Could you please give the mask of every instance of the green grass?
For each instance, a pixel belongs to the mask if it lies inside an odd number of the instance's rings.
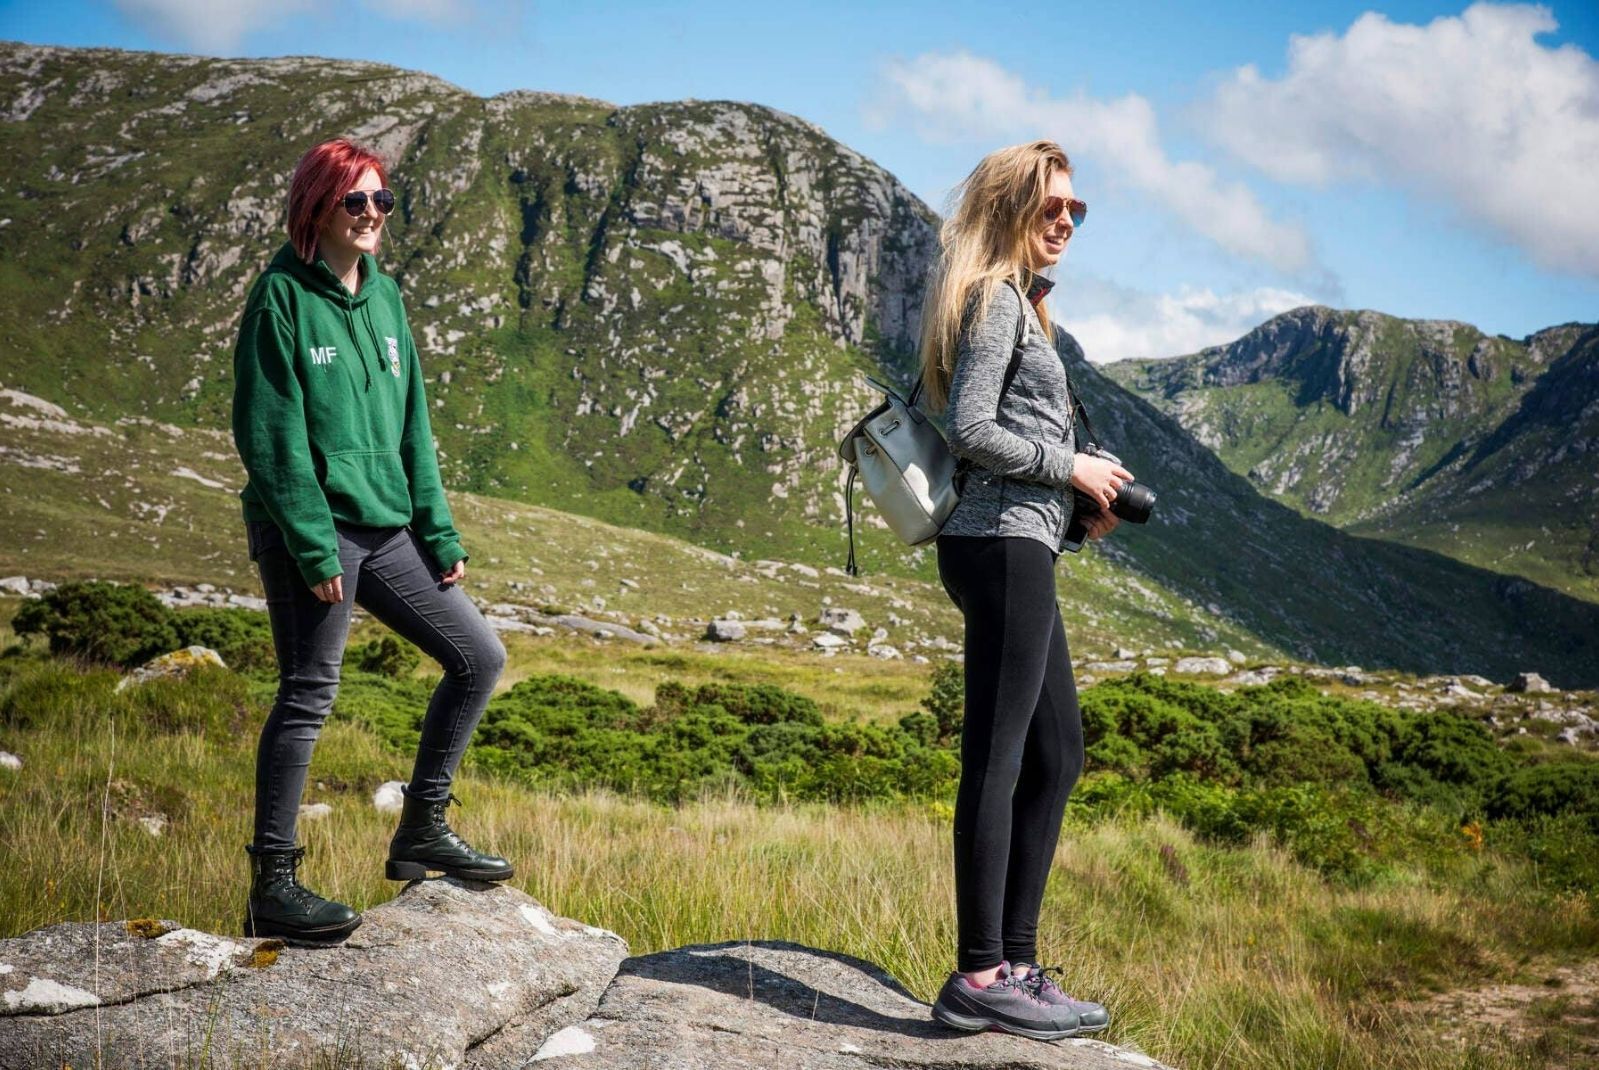
[[[1439,825],[1437,846],[1391,862],[1362,883],[1328,881],[1261,837],[1232,846],[1200,839],[1161,813],[1072,806],[1041,915],[1042,957],[1065,966],[1068,988],[1111,1005],[1115,1022],[1108,1038],[1186,1068],[1535,1067],[1579,1032],[1549,1007],[1524,1035],[1472,1033],[1463,1047],[1439,1043],[1442,1026],[1405,1004],[1436,992],[1546,975],[1551,965],[1599,956],[1599,914],[1587,892],[1551,890],[1514,850],[1463,848],[1452,825]],[[596,791],[552,792],[482,775],[470,755],[456,790],[467,801],[456,822],[467,836],[518,861],[517,885],[560,913],[622,933],[636,955],[691,943],[783,938],[875,960],[928,1000],[950,967],[953,927],[948,802],[837,806],[753,803],[735,794],[708,795],[674,808]],[[113,694],[114,674],[68,669],[29,693],[26,717],[0,728],[0,747],[24,756],[20,773],[0,772],[0,835],[10,861],[0,869],[0,936],[64,920],[156,916],[215,931],[236,932],[244,890],[255,728],[265,713],[257,685],[225,672]],[[331,803],[333,816],[301,826],[310,850],[305,876],[319,890],[365,909],[394,895],[379,866],[393,822],[368,803],[376,784],[405,776],[410,762],[355,723],[335,717],[320,740],[305,801]],[[610,652],[575,644],[560,657],[595,674],[607,672]],[[512,636],[513,662],[525,668],[556,653]],[[747,683],[774,667],[711,659],[712,665]],[[790,680],[824,692],[832,674],[796,663]],[[136,820],[158,811],[171,819],[161,839],[152,838]],[[693,661],[658,665],[659,679],[697,670]],[[641,653],[630,669],[643,681],[648,664]]]

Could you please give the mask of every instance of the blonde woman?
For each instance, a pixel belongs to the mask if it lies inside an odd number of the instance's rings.
[[[982,160],[957,191],[958,205],[942,230],[942,257],[930,282],[922,330],[923,391],[932,406],[946,405],[948,442],[964,473],[961,500],[936,539],[940,579],[965,619],[965,716],[961,742],[962,772],[953,820],[958,934],[957,969],[944,984],[933,1007],[934,1018],[959,1029],[1000,1029],[1046,1041],[1104,1028],[1109,1018],[1102,1005],[1068,997],[1038,964],[1037,921],[1067,799],[1083,767],[1082,727],[1067,642],[1056,598],[1053,572],[1072,514],[1074,486],[1105,507],[1086,523],[1091,538],[1102,538],[1118,524],[1109,503],[1130,472],[1097,456],[1076,452],[1067,380],[1042,299],[1054,284],[1037,273],[1058,264],[1087,209],[1073,194],[1071,163],[1058,144],[1040,141],[996,151]]]

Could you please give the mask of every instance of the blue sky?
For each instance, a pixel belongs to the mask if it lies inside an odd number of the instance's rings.
[[[969,4],[552,4],[491,0],[104,0],[0,1],[0,37],[31,42],[251,56],[304,54],[373,60],[428,71],[481,95],[520,87],[583,94],[623,104],[689,97],[756,101],[798,114],[885,166],[936,208],[984,151],[1042,134],[1059,140],[1075,160],[1077,193],[1093,206],[1059,273],[1055,310],[1096,359],[1169,355],[1233,338],[1273,313],[1306,301],[1463,321],[1517,337],[1558,322],[1599,319],[1599,3],[1588,0],[1540,5],[1400,3],[1059,4],[1031,9]]]

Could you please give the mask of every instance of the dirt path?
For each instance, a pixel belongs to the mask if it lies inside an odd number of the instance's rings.
[[[1458,1042],[1483,1032],[1497,1033],[1518,1050],[1545,1057],[1547,1070],[1588,1070],[1599,1065],[1599,961],[1551,968],[1534,984],[1498,984],[1446,992],[1426,1000],[1409,1003],[1404,1008],[1433,1023],[1443,1041]]]

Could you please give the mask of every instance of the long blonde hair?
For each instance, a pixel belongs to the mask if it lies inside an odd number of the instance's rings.
[[[1040,221],[1050,179],[1058,171],[1072,174],[1071,161],[1056,142],[1041,140],[995,151],[984,158],[954,191],[955,206],[940,230],[941,257],[929,279],[923,309],[921,344],[923,394],[934,411],[946,405],[962,325],[979,322],[986,315],[996,289],[1009,278],[1025,291],[1033,235]],[[1051,332],[1043,303],[1036,309],[1048,338]],[[975,292],[978,299],[971,319],[962,318]]]

